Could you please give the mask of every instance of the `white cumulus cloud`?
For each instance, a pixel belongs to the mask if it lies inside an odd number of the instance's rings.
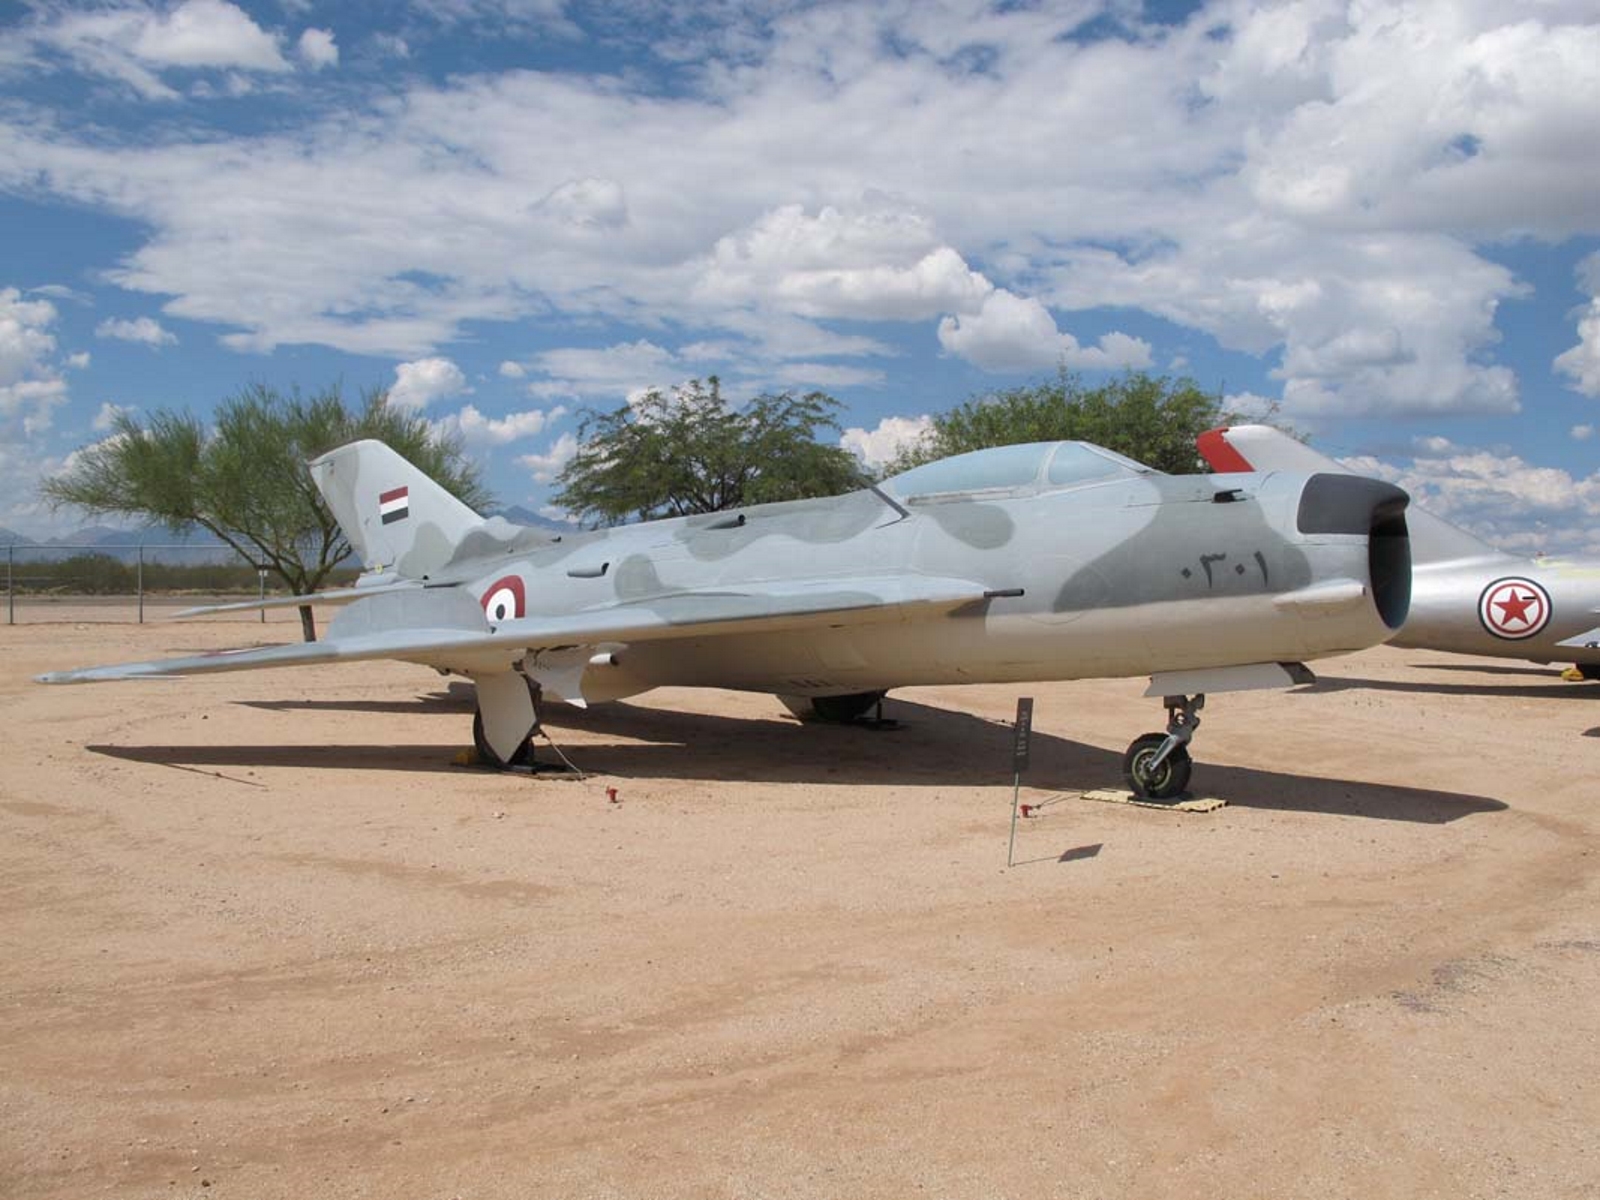
[[[562,348],[539,353],[533,360],[535,368],[548,377],[528,384],[528,393],[538,396],[621,396],[633,391],[666,386],[683,372],[679,357],[668,349],[644,339],[630,343],[621,343],[603,348]]]
[[[1541,466],[1504,450],[1463,446],[1441,437],[1419,439],[1414,459],[1397,464],[1366,455],[1341,459],[1348,469],[1393,481],[1410,492],[1414,505],[1454,522],[1501,549],[1516,553],[1600,553],[1600,534],[1588,532],[1600,526],[1600,473],[1580,477],[1560,468]]]
[[[1552,0],[1530,9],[1476,0],[1268,4],[1212,0],[1175,25],[1141,27],[1129,36],[1072,36],[1094,6],[976,4],[723,6],[715,32],[664,14],[669,32],[642,52],[696,68],[667,90],[653,71],[477,70],[441,78],[403,70],[376,82],[367,104],[310,102],[248,136],[225,128],[113,144],[69,103],[16,110],[0,127],[0,187],[113,214],[146,233],[108,275],[120,287],[159,297],[166,313],[226,329],[225,344],[252,351],[299,343],[422,359],[475,323],[550,318],[662,341],[722,343],[752,377],[780,363],[890,356],[895,338],[848,322],[936,322],[949,352],[1009,369],[1139,364],[1148,350],[1126,333],[1084,347],[1060,329],[1075,311],[1127,305],[1212,336],[1225,348],[1274,359],[1287,413],[1513,413],[1519,382],[1498,355],[1497,307],[1526,292],[1491,246],[1597,234],[1593,164],[1600,159],[1600,23],[1591,4]],[[252,78],[284,71],[286,38],[220,0],[161,7],[124,0],[108,7],[43,6],[0,38],[7,73],[74,66],[158,96],[199,64]],[[510,21],[524,7],[499,0],[457,0],[405,29],[418,39],[449,20]],[[1597,386],[1589,324],[1559,366],[1582,389]],[[560,24],[553,0],[524,30]],[[658,381],[699,369],[680,361]]]
[[[137,15],[132,45],[133,54],[147,62],[186,67],[237,67],[267,71],[288,70],[275,38],[260,28],[244,11],[224,0],[188,0],[164,12],[151,11]]]
[[[616,229],[627,223],[628,213],[625,193],[621,184],[611,179],[584,178],[564,181],[536,204],[534,211],[571,230],[597,232]]]
[[[852,211],[826,205],[813,217],[797,204],[774,209],[747,228],[718,240],[696,289],[700,298],[723,304],[766,303],[806,317],[893,320],[927,319],[946,311],[974,309],[993,288],[986,277],[970,268],[956,250],[939,242],[928,217],[884,202]]]
[[[339,61],[339,52],[333,33],[328,30],[313,28],[306,28],[299,37],[296,47],[297,55],[306,66],[314,70],[336,66]]]
[[[884,418],[871,431],[860,426],[845,429],[839,440],[841,446],[850,451],[869,467],[880,468],[892,460],[903,450],[921,441],[933,430],[930,415],[925,414],[915,417],[892,416]]]
[[[92,430],[99,433],[104,433],[110,430],[118,417],[131,410],[126,407],[107,401],[102,403],[91,423]]]
[[[1600,251],[1586,257],[1578,268],[1579,280],[1592,297],[1577,321],[1578,343],[1557,357],[1553,362],[1557,371],[1571,378],[1573,387],[1582,394],[1600,397]]]
[[[500,445],[538,435],[550,424],[566,414],[566,409],[561,405],[549,410],[532,410],[509,413],[502,417],[488,417],[470,403],[457,412],[430,423],[436,432],[459,436],[466,445],[473,447]]]
[[[285,35],[262,27],[242,8],[225,0],[187,0],[174,4],[122,0],[105,5],[37,5],[33,18],[0,35],[0,64],[43,72],[67,65],[83,74],[121,83],[146,100],[175,100],[183,93],[168,78],[175,72],[227,72],[221,79],[193,82],[186,87],[189,97],[246,95],[255,89],[252,77],[280,75],[293,69],[284,52]],[[293,44],[294,54],[306,69],[317,70],[338,64],[338,50],[331,30],[307,28]]]
[[[44,515],[36,492],[39,479],[61,465],[44,453],[40,437],[50,429],[54,410],[66,401],[68,390],[55,359],[57,344],[52,330],[58,315],[54,305],[47,300],[27,300],[17,288],[0,286],[0,523],[35,522]]]
[[[549,483],[576,454],[579,447],[576,437],[571,433],[564,433],[543,453],[519,456],[516,461],[531,472],[534,480],[539,483]]]
[[[137,343],[156,348],[177,343],[177,337],[150,317],[140,317],[132,320],[110,319],[100,322],[94,331],[98,337]]]
[[[0,441],[25,441],[50,428],[53,409],[66,401],[67,387],[54,360],[57,342],[51,330],[59,314],[48,300],[25,300],[17,288],[0,288]]]
[[[420,409],[439,399],[449,398],[470,391],[465,375],[453,361],[439,356],[398,364],[395,381],[389,390],[389,402],[397,407]]]
[[[1060,331],[1052,315],[1037,298],[1019,296],[1000,288],[985,298],[978,312],[944,317],[937,328],[940,344],[949,352],[989,371],[1019,371],[1047,369],[1060,366],[1077,369],[1145,368],[1153,362],[1150,343],[1116,331],[1104,335],[1095,346],[1082,346],[1073,335]]]

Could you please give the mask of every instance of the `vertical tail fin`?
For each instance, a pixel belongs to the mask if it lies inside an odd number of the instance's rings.
[[[1215,472],[1226,473],[1245,471],[1285,471],[1299,473],[1352,473],[1349,469],[1272,426],[1244,425],[1206,431],[1198,437],[1198,450]],[[1506,556],[1471,534],[1413,505],[1407,514],[1411,555],[1414,566]]]
[[[347,538],[369,570],[387,569],[409,578],[422,577],[446,563],[463,539],[484,523],[479,515],[383,442],[364,439],[332,450],[309,463],[313,480]]]
[[[1283,471],[1306,474],[1325,473],[1351,473],[1340,464],[1278,429],[1261,425],[1241,425],[1210,430],[1200,434],[1197,443],[1200,454],[1216,473]]]

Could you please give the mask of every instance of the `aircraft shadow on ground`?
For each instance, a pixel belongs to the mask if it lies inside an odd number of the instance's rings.
[[[1600,683],[1564,681],[1553,675],[1549,676],[1549,687],[1531,684],[1467,683],[1388,680],[1351,676],[1322,675],[1304,690],[1311,692],[1333,692],[1351,690],[1370,690],[1417,694],[1456,695],[1562,701],[1585,701],[1592,704],[1600,700]]]
[[[1438,671],[1455,673],[1512,675],[1527,677],[1538,677],[1553,683],[1559,681],[1561,667],[1547,665],[1541,666],[1533,664],[1520,665],[1466,663],[1417,663],[1407,664],[1413,669],[1427,671]]]
[[[467,682],[452,682],[444,689],[406,700],[308,699],[235,701],[242,706],[276,712],[322,712],[343,711],[398,715],[456,711],[472,714],[476,705],[475,687]]]
[[[550,732],[581,770],[619,778],[843,784],[858,786],[1003,786],[1011,781],[1011,727],[1007,723],[891,698],[884,711],[899,726],[801,724],[786,717],[738,717],[657,709],[621,703],[584,710],[552,705],[544,715]],[[1508,807],[1488,797],[1217,765],[1205,762],[1202,737],[1195,775],[1195,790],[1224,797],[1235,806],[1437,824]],[[469,742],[463,726],[461,742],[442,745],[401,744],[169,746],[88,746],[92,752],[120,759],[189,769],[259,767],[447,772],[464,770],[452,761]],[[1034,726],[1026,785],[1032,789],[1071,791],[1122,786],[1119,753],[1043,732]],[[567,745],[563,731],[580,728],[601,741],[582,745]],[[536,751],[543,761],[553,757],[541,738]],[[1271,757],[1270,737],[1263,739],[1262,757]]]

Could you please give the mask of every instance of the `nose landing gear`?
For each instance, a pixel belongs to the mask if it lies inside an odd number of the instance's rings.
[[[1147,733],[1134,740],[1123,757],[1122,768],[1125,781],[1134,794],[1150,799],[1163,800],[1176,796],[1185,790],[1190,779],[1192,763],[1187,747],[1200,722],[1199,711],[1204,707],[1205,695],[1169,695],[1162,698],[1168,715],[1167,733]]]

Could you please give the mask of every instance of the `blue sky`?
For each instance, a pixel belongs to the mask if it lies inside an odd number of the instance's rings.
[[[1048,378],[1062,363],[1093,381],[1130,367],[1190,376],[1250,411],[1274,406],[1323,448],[1404,484],[1425,504],[1516,551],[1600,551],[1600,2],[1586,0],[1147,4],[1111,2],[694,3],[455,0],[334,5],[307,0],[122,2],[0,6],[0,524],[32,535],[58,532],[76,519],[38,506],[36,482],[101,435],[111,408],[210,407],[243,385],[384,387],[462,435],[503,503],[543,507],[584,407],[613,408],[641,390],[717,373],[735,397],[778,388],[828,390],[847,405],[847,446],[876,461],[934,414],[984,390]]]

